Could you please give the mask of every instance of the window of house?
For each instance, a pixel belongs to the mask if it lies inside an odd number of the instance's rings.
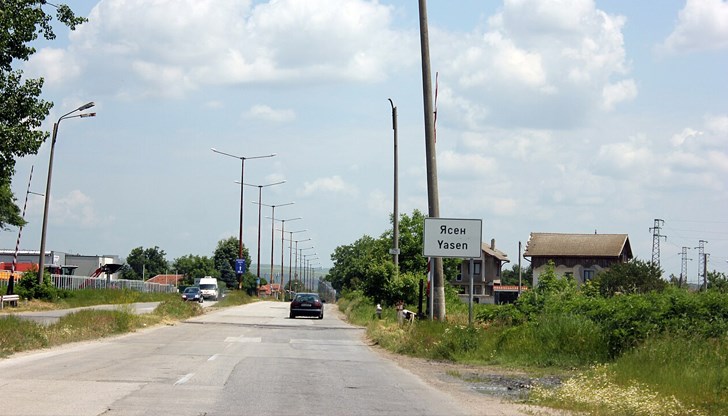
[[[585,269],[583,272],[584,282],[588,281],[594,278],[595,272],[594,270],[590,269]]]
[[[460,273],[458,273],[456,277],[456,281],[460,282],[461,280],[462,282],[462,274]]]
[[[466,294],[466,288],[468,287],[464,286],[458,286],[458,293],[461,294]]]
[[[476,261],[473,265],[473,274],[476,275],[480,275],[481,271],[481,263],[477,262]]]

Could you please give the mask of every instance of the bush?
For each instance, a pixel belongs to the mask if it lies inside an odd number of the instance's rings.
[[[64,292],[55,287],[48,272],[45,272],[43,276],[43,283],[39,285],[37,271],[28,271],[23,274],[18,284],[16,291],[19,296],[26,299],[35,299],[51,301],[57,300]]]

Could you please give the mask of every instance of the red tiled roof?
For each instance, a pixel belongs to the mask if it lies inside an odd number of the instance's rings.
[[[146,282],[151,283],[165,284],[174,285],[178,285],[179,281],[183,279],[184,275],[176,274],[160,274],[162,275],[157,275],[147,280]]]

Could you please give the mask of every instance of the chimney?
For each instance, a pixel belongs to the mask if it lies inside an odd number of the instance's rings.
[[[491,239],[491,244],[490,246],[491,250],[495,250],[495,239]]]

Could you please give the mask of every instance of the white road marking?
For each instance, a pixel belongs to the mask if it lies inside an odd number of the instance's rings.
[[[188,373],[180,379],[175,382],[174,385],[180,385],[185,383],[191,379],[194,375],[196,373]]]
[[[239,337],[227,337],[224,342],[229,342],[248,343],[261,343],[263,338],[259,337],[247,337],[241,336]]]

